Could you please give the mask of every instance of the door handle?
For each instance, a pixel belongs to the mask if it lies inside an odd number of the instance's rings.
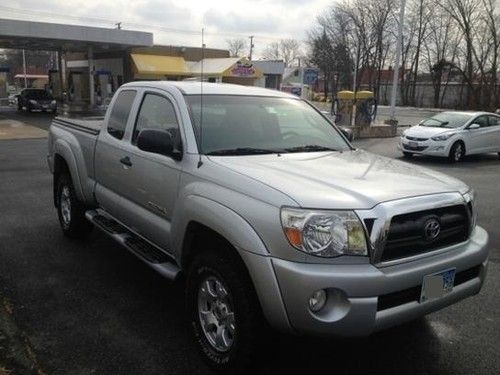
[[[129,157],[127,156],[126,156],[122,158],[121,157],[120,162],[124,165],[130,167],[132,166],[132,163]]]

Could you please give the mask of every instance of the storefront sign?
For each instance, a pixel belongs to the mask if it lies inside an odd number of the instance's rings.
[[[255,75],[256,71],[252,64],[249,62],[243,62],[239,61],[231,68],[230,72],[232,76],[239,77],[250,77]]]
[[[304,68],[303,75],[303,83],[311,86],[316,84],[318,80],[318,70],[313,68]]]

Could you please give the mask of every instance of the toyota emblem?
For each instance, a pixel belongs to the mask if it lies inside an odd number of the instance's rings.
[[[439,236],[441,228],[440,222],[435,218],[430,218],[425,222],[424,227],[424,234],[425,238],[427,241],[431,241],[435,239]]]

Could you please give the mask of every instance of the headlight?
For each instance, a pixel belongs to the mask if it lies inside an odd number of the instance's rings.
[[[282,225],[286,236],[290,244],[297,249],[309,254],[322,257],[334,257],[342,255],[359,255],[364,256],[368,255],[366,238],[363,226],[356,214],[352,211],[317,211],[287,208],[282,208],[281,213]]]
[[[471,231],[475,228],[477,220],[477,213],[475,200],[476,196],[474,189],[470,189],[467,193],[463,194],[464,199],[467,204],[471,217],[471,221],[470,223],[471,227]]]
[[[456,134],[454,133],[446,133],[448,134],[438,135],[440,136],[431,137],[432,140],[437,141],[445,141],[447,140],[454,135]]]
[[[36,104],[34,105],[38,104],[36,100],[30,100],[28,101],[32,104]]]

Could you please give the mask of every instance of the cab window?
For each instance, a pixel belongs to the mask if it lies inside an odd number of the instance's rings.
[[[489,127],[488,126],[488,116],[480,116],[474,120],[473,123],[479,124],[481,128]]]
[[[489,116],[489,126],[499,126],[500,124],[500,117],[498,116]]]
[[[145,129],[151,129],[164,130],[170,133],[176,144],[180,143],[179,127],[174,107],[170,100],[162,96],[148,92],[144,97],[138,113],[131,143],[136,144],[139,133]]]
[[[136,90],[122,90],[118,95],[114,103],[108,122],[108,133],[114,137],[120,140],[123,138],[125,131],[131,108],[136,95]]]

